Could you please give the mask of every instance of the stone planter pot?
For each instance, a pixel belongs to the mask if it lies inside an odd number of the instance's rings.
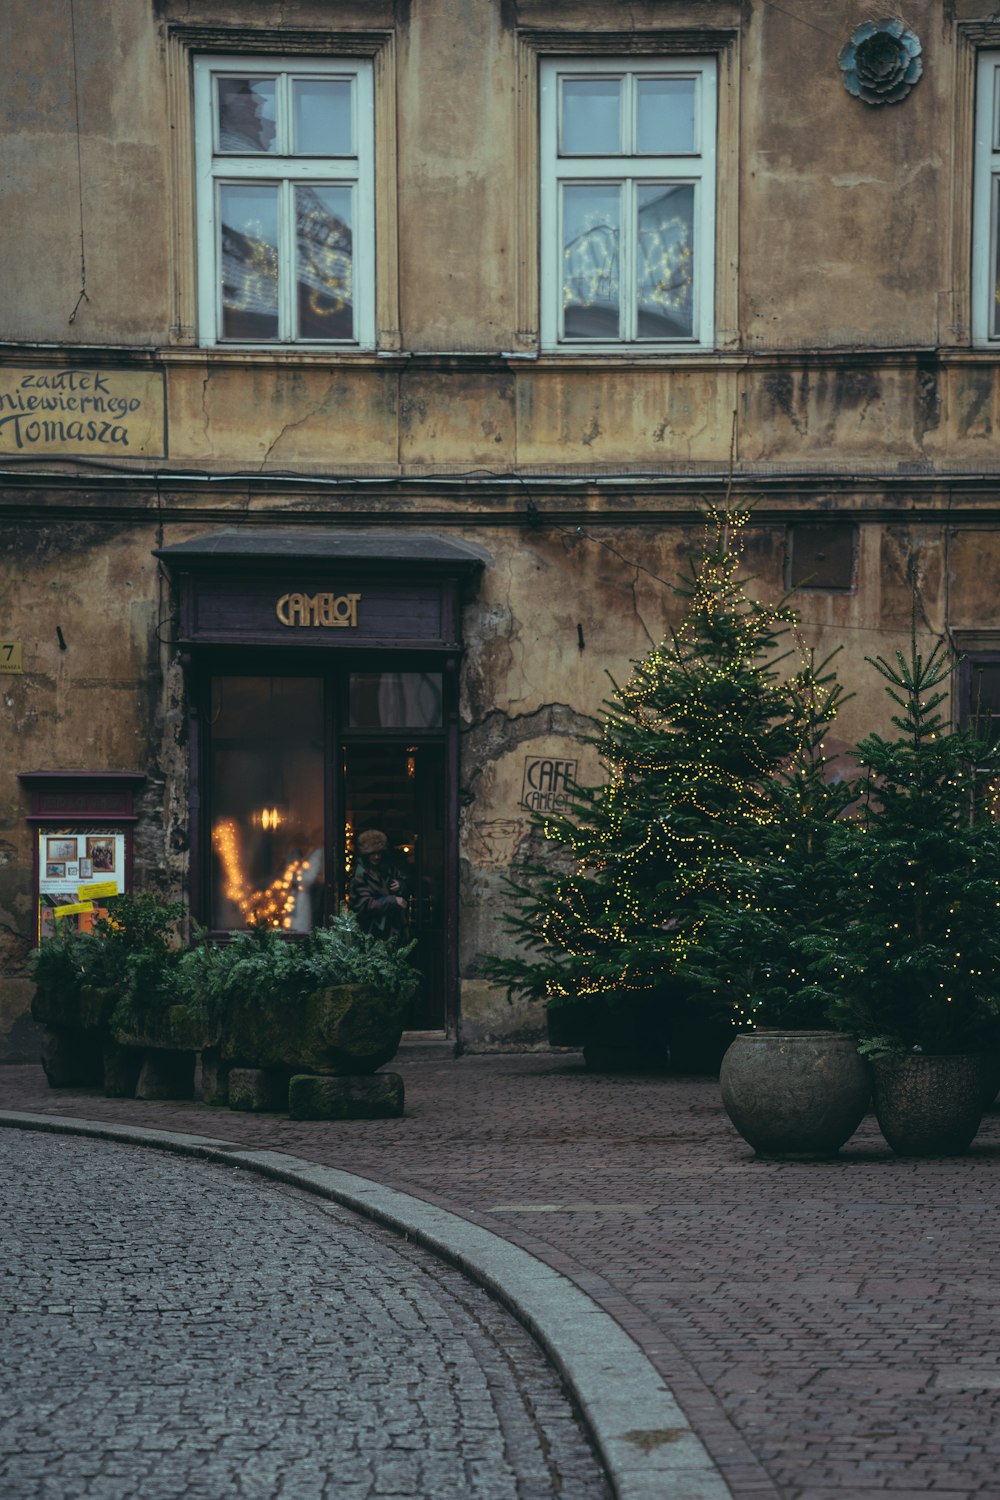
[[[760,1030],[738,1036],[726,1052],[719,1074],[723,1104],[735,1128],[760,1156],[784,1159],[820,1159],[834,1157],[858,1127],[868,1107],[872,1084],[866,1065],[858,1055],[854,1038],[842,1032]]]
[[[393,999],[380,990],[364,985],[345,985],[318,990],[296,1003],[242,1003],[232,1005],[222,1028],[220,1055],[223,1064],[252,1069],[286,1068],[298,1073],[341,1075],[361,1075],[372,1073],[392,1059],[398,1049],[408,1002]]]
[[[104,1075],[103,1053],[110,1042],[108,1021],[120,997],[117,989],[82,985],[67,991],[58,991],[38,986],[31,1007],[32,1018],[42,1027],[41,1061],[50,1087],[100,1086]]]
[[[901,1155],[929,1156],[962,1154],[969,1148],[980,1126],[994,1063],[992,1055],[974,1054],[931,1055],[927,1054],[906,1054],[871,1061],[875,1114],[884,1137],[892,1150]]]
[[[194,1015],[185,1005],[173,1005],[163,1009],[142,1013],[136,1024],[128,1028],[116,1028],[113,1033],[115,1041],[121,1046],[146,1050],[178,1051],[199,1053],[215,1045],[219,1042],[218,1028],[210,1028],[205,1021]]]
[[[173,1005],[165,1008],[142,1011],[130,1026],[113,1028],[113,1044],[105,1052],[104,1087],[109,1097],[135,1097],[143,1099],[187,1099],[193,1097],[196,1056],[218,1042],[218,1028],[211,1028],[184,1005]]]

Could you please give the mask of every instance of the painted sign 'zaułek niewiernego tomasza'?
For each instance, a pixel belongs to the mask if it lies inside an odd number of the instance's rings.
[[[65,368],[0,365],[0,456],[56,456],[69,457],[154,458],[167,456],[165,381],[163,371],[95,368]]]

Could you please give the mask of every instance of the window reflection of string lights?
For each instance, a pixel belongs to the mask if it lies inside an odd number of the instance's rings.
[[[351,304],[353,295],[353,262],[351,229],[343,220],[329,211],[318,192],[303,188],[298,195],[297,231],[300,259],[299,278],[309,289],[309,308],[317,317],[330,316],[342,311]]]
[[[216,824],[212,833],[213,845],[223,866],[225,897],[236,905],[249,924],[291,929],[296,896],[301,886],[301,876],[307,862],[300,859],[290,861],[283,873],[265,889],[252,890],[243,871],[239,832],[234,822],[227,819]]]
[[[687,307],[691,297],[693,278],[690,224],[681,216],[673,216],[653,228],[640,220],[637,250],[638,288],[639,306],[677,312]],[[594,213],[585,218],[583,231],[568,242],[564,250],[565,277],[563,290],[564,306],[617,305],[619,293],[619,229]]]
[[[254,825],[259,827],[266,831],[276,830],[284,821],[284,817],[279,808],[275,807],[268,808],[264,807],[260,812],[253,815],[252,821]]]
[[[248,219],[241,229],[222,223],[222,251],[227,305],[236,309],[272,312],[276,306],[278,275],[278,248],[268,239],[262,222],[258,219]]]

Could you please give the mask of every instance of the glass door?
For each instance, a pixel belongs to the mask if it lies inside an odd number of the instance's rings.
[[[349,906],[357,906],[359,920],[364,920],[362,904],[373,891],[383,899],[394,885],[405,905],[393,927],[404,940],[416,940],[412,957],[423,978],[407,1019],[407,1029],[438,1030],[445,1028],[445,790],[443,745],[382,739],[375,741],[353,740],[344,746],[342,807],[344,816],[343,888]],[[384,835],[385,849],[368,847],[381,844],[375,835]]]

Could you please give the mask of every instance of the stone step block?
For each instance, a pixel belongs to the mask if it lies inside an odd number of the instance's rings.
[[[293,1120],[340,1120],[398,1118],[404,1114],[404,1090],[402,1077],[392,1073],[377,1073],[362,1077],[299,1075],[292,1076],[288,1091],[288,1108]]]

